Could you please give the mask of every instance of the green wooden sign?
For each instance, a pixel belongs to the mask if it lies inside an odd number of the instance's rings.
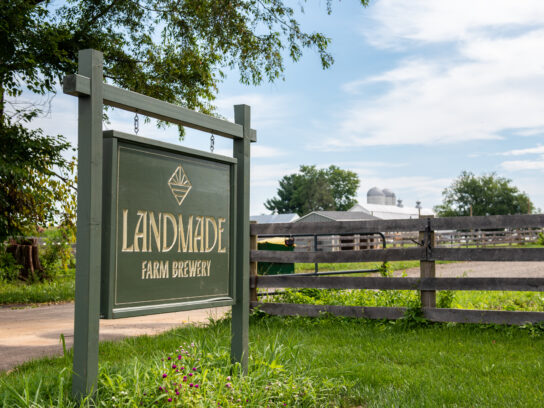
[[[228,305],[233,305],[233,236],[235,216],[233,212],[235,159],[202,152],[108,130],[104,133],[103,208],[101,314],[105,319]]]
[[[78,192],[74,346],[72,394],[81,398],[96,389],[98,370],[99,317],[113,318],[232,305],[231,344],[231,360],[240,363],[245,373],[248,365],[249,293],[249,186],[250,142],[256,141],[256,131],[250,128],[250,106],[234,105],[234,123],[110,85],[103,82],[103,55],[99,51],[88,49],[79,51],[79,73],[64,77],[63,92],[78,97]],[[233,140],[234,159],[111,131],[102,132],[103,105],[110,106]]]

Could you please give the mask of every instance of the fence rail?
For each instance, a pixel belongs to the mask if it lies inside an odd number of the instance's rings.
[[[252,292],[252,306],[271,314],[316,316],[323,311],[343,316],[363,317],[378,319],[398,319],[404,315],[406,308],[284,304],[257,302],[257,288],[369,289],[374,290],[419,290],[424,316],[431,321],[452,322],[518,324],[539,322],[544,321],[544,312],[525,312],[441,309],[436,308],[436,290],[532,291],[544,292],[544,278],[513,277],[509,278],[436,278],[435,260],[464,261],[544,261],[544,248],[495,247],[491,248],[455,248],[435,247],[440,240],[436,230],[501,229],[536,228],[541,229],[544,225],[544,215],[516,215],[512,216],[436,218],[425,218],[413,220],[380,220],[349,222],[274,224],[251,224],[252,246],[250,260],[254,266],[250,284]],[[412,247],[390,248],[358,249],[353,245],[333,251],[287,252],[283,251],[257,250],[257,235],[294,237],[307,234],[329,235],[394,232],[402,232],[415,231]],[[256,262],[295,263],[381,262],[420,259],[420,278],[313,276],[281,275],[271,276],[256,276]]]

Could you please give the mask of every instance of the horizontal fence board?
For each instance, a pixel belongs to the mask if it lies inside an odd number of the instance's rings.
[[[369,232],[391,232],[422,231],[430,224],[432,230],[446,230],[516,228],[544,228],[544,215],[538,215],[512,215],[434,218],[386,220],[351,221],[275,223],[265,224],[252,224],[250,227],[252,235],[275,235],[320,234],[351,234]]]
[[[374,307],[342,306],[297,304],[286,304],[251,302],[251,306],[271,315],[288,316],[307,316],[316,317],[323,313],[329,313],[338,316],[374,319],[398,319],[403,318],[406,308]],[[544,321],[544,312],[523,312],[501,311],[468,310],[460,309],[441,309],[423,308],[423,315],[427,320],[438,322],[476,323],[491,324],[503,324],[520,325],[528,323],[536,323]]]
[[[306,222],[282,223],[258,224],[251,224],[250,229],[252,235],[276,235],[319,234],[333,235],[336,234],[345,234],[368,233],[390,231],[400,232],[403,231],[415,231],[424,230],[428,224],[426,219],[403,219],[399,220],[379,220],[357,221]]]
[[[257,276],[256,281],[256,287],[261,288],[306,288],[329,289],[369,289],[392,290],[467,290],[500,291],[537,291],[544,292],[544,278],[415,278],[363,277],[339,277],[280,275],[271,275],[267,276]]]
[[[544,227],[544,214],[536,214],[534,215],[498,215],[488,216],[444,217],[431,219],[431,228],[434,230],[452,230],[475,229],[519,228],[539,228]]]
[[[421,248],[400,248],[380,250],[337,251],[325,252],[320,251],[302,252],[296,252],[261,250],[252,250],[250,253],[250,262],[256,262],[289,263],[329,263],[352,262],[379,262],[405,260],[415,260],[424,259],[425,255],[425,251]]]
[[[544,261],[544,248],[503,248],[433,248],[432,253],[432,259],[437,260],[460,261]]]
[[[103,94],[104,104],[158,119],[223,136],[234,139],[239,139],[243,138],[243,131],[242,126],[222,119],[217,118],[187,109],[180,106],[120,88],[107,84],[103,84]],[[63,84],[64,93],[76,96],[86,95],[90,95],[90,79],[81,75],[76,74],[65,77]],[[256,133],[252,130],[251,135],[253,140],[256,138]]]

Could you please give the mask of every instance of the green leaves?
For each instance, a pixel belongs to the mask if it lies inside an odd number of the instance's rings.
[[[463,171],[459,177],[447,188],[443,192],[443,203],[435,207],[435,211],[441,216],[467,216],[472,215],[476,216],[495,215],[523,214],[528,213],[534,208],[528,196],[524,192],[520,192],[517,187],[511,185],[511,180],[496,175],[495,173],[485,174],[481,176],[475,176],[472,172]]]
[[[333,165],[326,169],[318,169],[314,166],[301,165],[298,173],[285,176],[279,181],[278,197],[266,200],[265,207],[269,210],[284,213],[295,212],[301,216],[315,210],[331,210],[346,211],[356,203],[355,197],[359,184],[359,179],[356,173],[347,170],[343,170]]]

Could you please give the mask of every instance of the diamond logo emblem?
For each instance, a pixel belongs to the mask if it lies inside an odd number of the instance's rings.
[[[192,187],[192,186],[182,166],[180,164],[170,178],[168,184],[175,198],[180,206],[188,194]]]

